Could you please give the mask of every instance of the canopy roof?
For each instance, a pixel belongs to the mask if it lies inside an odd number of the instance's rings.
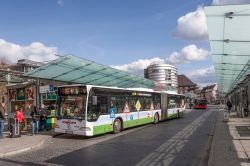
[[[185,97],[193,99],[197,97],[197,95],[193,93],[189,92],[187,93],[185,93]]]
[[[244,79],[246,75],[250,73],[250,9],[250,4],[246,5],[240,5],[218,6],[213,6],[205,7],[206,19],[208,30],[210,43],[214,65],[217,82],[219,91],[224,93],[228,93],[240,83]]]
[[[84,84],[104,86],[111,86],[123,88],[148,88],[153,89],[158,88],[154,81],[126,72],[107,66],[95,63],[95,62],[87,60],[70,55],[69,56],[61,57],[51,62],[31,71],[24,74],[24,76],[34,78],[38,78],[52,80],[67,82],[72,83]],[[165,90],[173,90],[173,88],[169,86],[162,88]]]

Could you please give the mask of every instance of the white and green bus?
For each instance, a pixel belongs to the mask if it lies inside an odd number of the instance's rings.
[[[185,109],[184,96],[180,95],[175,92],[160,92],[149,89],[140,89],[134,88],[134,89],[110,87],[87,85],[69,85],[58,87],[57,114],[55,132],[89,136],[93,136],[110,132],[118,133],[124,129],[149,123],[158,123],[159,121],[171,118],[177,118],[182,116]]]

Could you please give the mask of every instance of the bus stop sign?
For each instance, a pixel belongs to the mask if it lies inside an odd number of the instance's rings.
[[[109,110],[110,118],[115,118],[116,108],[110,108]]]
[[[54,91],[54,86],[55,85],[51,84],[49,86],[49,91],[52,92]]]

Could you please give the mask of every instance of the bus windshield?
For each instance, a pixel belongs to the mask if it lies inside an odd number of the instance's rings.
[[[72,87],[68,88],[60,88],[58,91],[58,115],[60,118],[67,119],[73,119],[84,120],[85,118],[86,99],[87,94],[81,90],[84,88],[80,87]]]
[[[61,118],[66,119],[75,119],[84,120],[85,118],[85,110],[86,96],[60,96],[59,99],[59,113],[61,117]]]
[[[196,100],[196,104],[203,105],[207,105],[207,101],[205,100]]]

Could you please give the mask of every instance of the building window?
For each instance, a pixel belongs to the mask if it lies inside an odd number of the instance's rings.
[[[152,73],[158,73],[160,71],[157,69],[152,69]]]

